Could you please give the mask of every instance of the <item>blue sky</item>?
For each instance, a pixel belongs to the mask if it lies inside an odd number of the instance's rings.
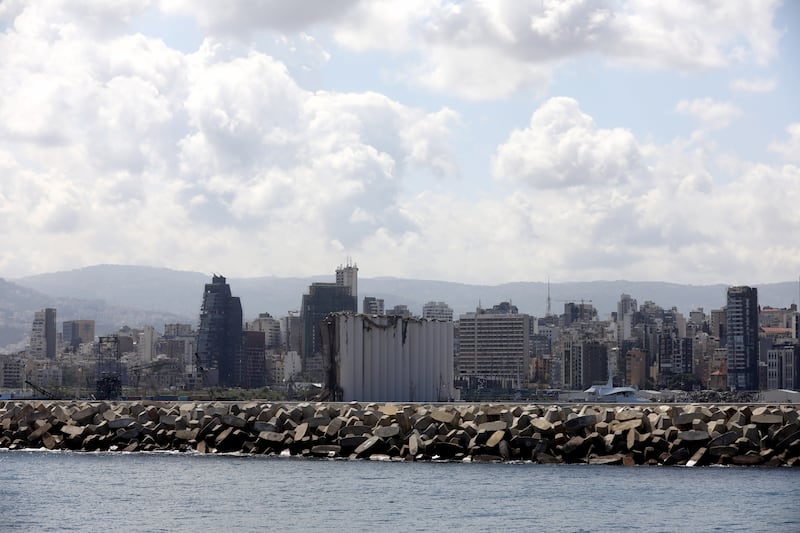
[[[280,2],[50,0],[34,3],[10,0],[0,6],[0,154],[0,276],[9,278],[100,263],[142,264],[239,276],[323,274],[349,256],[357,260],[363,276],[397,276],[484,283],[609,279],[660,280],[690,283],[758,283],[796,279],[800,272],[800,220],[795,213],[800,202],[800,3],[775,1],[693,2],[548,0],[367,2],[356,0]]]

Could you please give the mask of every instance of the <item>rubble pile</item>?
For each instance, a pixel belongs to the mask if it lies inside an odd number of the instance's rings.
[[[452,404],[440,406],[413,404],[260,403],[194,402],[180,404],[161,402],[120,402],[0,401],[0,448],[12,449],[35,448],[82,451],[182,451],[200,453],[286,454],[305,457],[401,460],[503,461],[640,465],[733,465],[800,466],[800,410],[794,405],[735,406],[650,404],[644,405],[540,405]]]

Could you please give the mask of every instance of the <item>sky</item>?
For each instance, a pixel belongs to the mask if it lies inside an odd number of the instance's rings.
[[[224,274],[231,277],[332,275],[335,267],[353,258],[362,277],[389,276],[489,284],[523,281],[615,280],[750,284],[797,280],[800,271],[800,2],[764,0],[669,1],[541,0],[371,0],[227,0],[1,0],[0,19],[0,277],[10,278],[100,264],[136,264]]]

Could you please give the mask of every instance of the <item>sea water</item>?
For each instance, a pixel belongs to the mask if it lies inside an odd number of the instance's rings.
[[[800,470],[786,468],[714,467],[701,468],[515,464],[417,463],[151,453],[147,454],[2,451],[0,455],[0,531],[469,531],[770,531],[800,531]]]

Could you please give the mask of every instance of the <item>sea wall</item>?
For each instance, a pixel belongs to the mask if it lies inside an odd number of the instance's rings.
[[[719,464],[782,466],[800,466],[800,408],[796,405],[735,406],[652,404],[623,406],[607,405],[582,405],[452,404],[439,406],[412,404],[259,403],[199,402],[184,403],[140,402],[0,401],[0,449],[38,448],[83,451],[146,451],[169,450],[203,453],[288,454],[299,456],[408,460],[509,461],[641,465],[696,465]]]

